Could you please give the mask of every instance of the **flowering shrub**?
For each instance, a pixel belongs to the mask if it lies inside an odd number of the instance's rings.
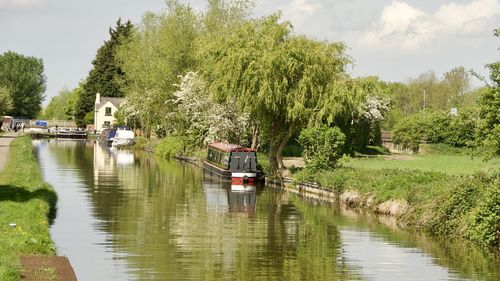
[[[244,113],[240,113],[238,109],[234,104],[229,102],[222,104],[215,102],[209,95],[205,82],[194,72],[188,72],[185,76],[181,77],[181,82],[178,89],[174,94],[175,98],[172,102],[178,105],[177,115],[181,116],[187,128],[187,132],[191,137],[192,141],[198,144],[204,144],[216,141],[225,141],[229,142],[240,143],[242,139],[245,139],[249,125],[249,115]]]

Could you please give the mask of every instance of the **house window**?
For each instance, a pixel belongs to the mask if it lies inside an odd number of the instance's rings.
[[[111,107],[106,107],[105,110],[105,116],[112,116],[111,111],[112,113],[112,111]]]
[[[111,124],[110,121],[105,121],[104,123],[104,127],[105,127],[109,128]]]

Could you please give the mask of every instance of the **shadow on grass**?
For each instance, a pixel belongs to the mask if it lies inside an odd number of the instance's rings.
[[[47,216],[50,224],[52,224],[56,216],[57,210],[56,206],[57,200],[57,196],[55,192],[47,189],[42,188],[31,192],[21,187],[14,186],[10,185],[0,185],[0,201],[25,202],[27,202],[33,199],[39,199],[45,201],[49,206],[49,211]]]

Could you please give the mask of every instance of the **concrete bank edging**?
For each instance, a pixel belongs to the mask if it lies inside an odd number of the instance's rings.
[[[354,190],[350,190],[340,193],[333,190],[324,188],[314,183],[302,182],[296,183],[290,178],[284,178],[281,180],[277,178],[266,178],[266,184],[286,190],[286,191],[310,198],[333,203],[337,202],[346,207],[356,209],[362,209],[372,211],[378,214],[393,216],[399,216],[408,212],[410,208],[409,204],[404,200],[389,200],[377,205],[374,204],[375,195],[364,195]]]

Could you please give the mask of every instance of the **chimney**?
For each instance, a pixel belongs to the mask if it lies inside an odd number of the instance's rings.
[[[96,93],[96,97],[95,104],[97,104],[101,103],[100,93]]]

